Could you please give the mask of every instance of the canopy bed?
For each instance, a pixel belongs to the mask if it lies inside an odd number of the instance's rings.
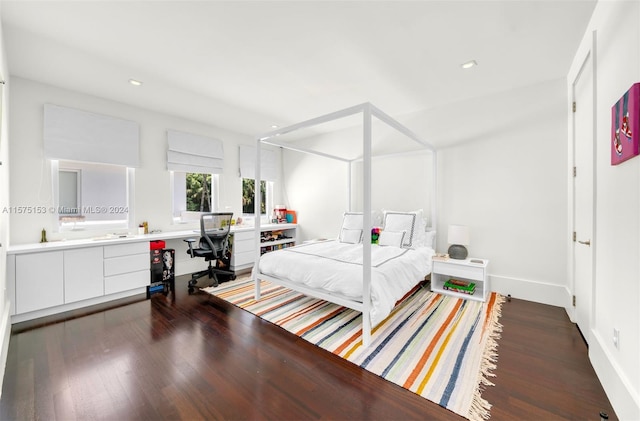
[[[430,227],[436,227],[436,153],[435,148],[400,123],[369,103],[364,103],[270,132],[257,138],[255,185],[260,186],[261,146],[266,144],[341,161],[348,165],[347,195],[351,198],[351,168],[356,161],[362,164],[362,212],[351,212],[349,199],[338,240],[333,241],[305,244],[260,256],[260,236],[256,236],[256,263],[253,270],[255,285],[255,298],[260,299],[260,281],[266,280],[286,287],[307,295],[331,302],[362,312],[362,330],[363,346],[369,346],[372,328],[387,316],[397,301],[401,298],[429,273],[434,246],[432,238],[428,240],[421,212],[385,212],[384,223],[387,228],[393,225],[394,229],[383,230],[379,244],[372,244],[369,236],[373,226],[372,205],[372,159],[381,155],[374,154],[372,146],[372,125],[374,117],[388,127],[415,143],[420,151],[430,151],[432,174],[430,183],[423,183],[430,192]],[[359,114],[362,114],[362,156],[354,159],[301,146],[283,140],[279,136]],[[255,189],[255,214],[260,215],[260,189]],[[256,218],[256,233],[260,232],[260,218]],[[387,153],[383,156],[396,155]]]

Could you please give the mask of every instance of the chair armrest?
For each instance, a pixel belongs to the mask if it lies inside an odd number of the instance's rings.
[[[183,239],[183,241],[187,242],[189,246],[189,254],[191,255],[191,259],[195,257],[193,250],[193,243],[198,240],[193,238],[189,238],[187,239]]]

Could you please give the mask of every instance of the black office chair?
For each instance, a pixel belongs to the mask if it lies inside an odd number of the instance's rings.
[[[219,282],[217,274],[228,275],[231,280],[236,278],[235,273],[229,269],[230,260],[229,257],[229,239],[231,224],[233,213],[206,213],[201,215],[200,222],[200,227],[201,235],[198,248],[194,248],[193,244],[197,240],[192,238],[183,240],[189,244],[189,248],[187,252],[192,258],[201,257],[208,261],[208,269],[193,273],[188,285],[190,294],[194,290],[199,278],[206,276],[214,281],[209,286],[218,286]],[[215,266],[211,263],[215,262]]]

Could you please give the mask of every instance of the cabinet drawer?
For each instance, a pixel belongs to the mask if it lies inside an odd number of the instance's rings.
[[[144,241],[140,242],[136,242],[125,244],[121,244],[104,246],[104,259],[115,257],[137,254],[148,253],[150,249],[149,242]]]
[[[114,276],[105,277],[104,287],[105,289],[105,294],[111,294],[147,286],[150,282],[150,274],[148,269]]]
[[[150,267],[150,255],[148,251],[143,254],[137,254],[106,259],[104,261],[104,277],[142,270],[145,270],[149,271]]]
[[[433,271],[434,273],[438,273],[445,274],[452,277],[458,277],[472,280],[476,280],[480,281],[484,280],[484,267],[477,267],[454,264],[450,264],[445,262],[438,262],[434,262]]]
[[[237,241],[255,240],[255,232],[256,231],[252,230],[251,231],[247,231],[237,232],[233,233],[234,239],[234,243]]]
[[[255,263],[255,252],[253,251],[239,253],[233,252],[232,260],[231,265],[235,267],[247,265]]]
[[[233,248],[234,255],[236,253],[250,252],[255,250],[255,238],[252,238],[248,240],[240,240],[234,239]]]

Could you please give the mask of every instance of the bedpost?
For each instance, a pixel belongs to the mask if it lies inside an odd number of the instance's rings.
[[[256,256],[254,266],[253,274],[255,285],[255,299],[259,300],[261,295],[260,286],[260,280],[258,276],[259,272],[259,264],[261,253],[261,244],[260,240],[261,234],[261,190],[260,186],[261,180],[261,145],[262,141],[261,138],[257,138],[256,143],[256,152],[254,191],[254,217],[255,219],[254,224],[255,232]]]
[[[431,224],[432,230],[435,230],[437,234],[437,200],[438,196],[437,191],[437,178],[438,172],[437,153],[435,149],[433,149],[431,154],[432,158],[432,172],[431,201]],[[434,239],[433,248],[437,250],[437,239],[438,238]]]
[[[371,179],[372,173],[371,168],[372,148],[371,144],[372,136],[372,113],[370,104],[365,104],[363,111],[363,202],[363,226],[364,230],[363,247],[363,290],[362,295],[363,299],[362,328],[363,346],[368,347],[371,341],[371,276],[371,243],[370,236],[372,225],[371,215],[372,211],[371,196],[372,192],[371,185]]]

